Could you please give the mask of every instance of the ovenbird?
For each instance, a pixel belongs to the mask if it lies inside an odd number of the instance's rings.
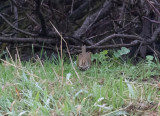
[[[82,54],[81,52],[78,56],[77,63],[77,67],[81,70],[86,70],[91,67],[91,52],[86,52],[86,46],[82,46]]]

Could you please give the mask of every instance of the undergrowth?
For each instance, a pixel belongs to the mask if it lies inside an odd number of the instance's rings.
[[[81,84],[78,78],[73,69],[72,65],[68,62],[64,62],[63,67],[63,73],[62,70],[61,59],[56,60],[52,61],[47,60],[42,62],[39,59],[35,62],[22,62],[9,60],[3,61],[0,65],[0,115],[21,116],[29,115],[32,116],[56,116],[60,115],[69,116],[79,115],[86,116],[96,116],[100,115],[102,116],[135,115],[144,115],[154,113],[159,115],[160,85],[159,81],[160,77],[160,64],[157,62],[153,62],[152,56],[148,56],[146,60],[134,65],[129,61],[124,61],[122,57],[120,58],[121,54],[117,57],[111,57],[107,56],[108,51],[104,51],[100,53],[92,55],[92,67],[86,71],[80,71],[76,68],[82,82]],[[76,62],[74,62],[74,66],[76,67]],[[63,74],[63,82],[62,79],[62,72]]]

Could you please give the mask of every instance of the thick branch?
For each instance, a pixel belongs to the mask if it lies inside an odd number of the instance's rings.
[[[114,48],[127,47],[132,47],[137,45],[141,42],[137,41],[136,42],[129,44],[121,44],[111,45],[97,46],[92,46],[86,47],[89,49],[105,49]]]
[[[0,37],[0,42],[13,43],[48,43],[49,44],[56,43],[56,39],[51,39],[37,38],[18,38],[4,37]]]
[[[112,7],[113,4],[112,4],[111,0],[110,1],[106,1],[101,9],[98,10],[94,13],[86,18],[82,25],[79,29],[74,32],[74,37],[80,37],[86,33],[88,29],[89,30],[93,25],[93,24],[97,23],[99,21],[107,15],[109,15],[109,13],[108,13]]]

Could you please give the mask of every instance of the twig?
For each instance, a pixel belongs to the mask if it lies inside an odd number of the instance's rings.
[[[85,40],[89,40],[95,38],[102,36],[108,33],[109,32],[111,31],[106,31],[103,33],[101,33],[97,35],[95,35],[85,39]]]
[[[158,53],[148,45],[147,46],[156,56],[158,59]],[[160,54],[159,53],[159,55],[160,55]]]
[[[50,20],[50,22],[51,24],[55,30],[59,35],[65,43],[66,45],[68,54],[72,65],[72,67],[74,70],[81,84],[82,84],[82,82],[73,64],[73,63],[69,50],[67,43],[59,32],[56,28]]]
[[[62,47],[62,41],[63,37],[62,39],[62,33],[60,37],[61,37],[61,43],[60,47],[61,55],[61,69],[62,73],[61,71],[62,75],[62,87],[63,85],[63,69],[64,71],[63,62],[63,57],[62,50],[63,52]]]
[[[74,0],[72,0],[71,9],[71,15],[73,11],[74,1]]]
[[[17,47],[16,49],[17,55],[19,63],[20,63],[20,67],[22,67],[21,60],[19,54]]]
[[[133,56],[136,57],[137,57],[137,55],[142,45],[142,42],[141,42],[137,50],[136,51],[135,55]]]
[[[36,21],[34,21],[36,20],[27,13],[25,13],[28,18],[33,21],[36,25],[41,25]]]
[[[44,67],[38,55],[37,56],[37,57],[41,65],[45,75],[47,78],[47,75]]]

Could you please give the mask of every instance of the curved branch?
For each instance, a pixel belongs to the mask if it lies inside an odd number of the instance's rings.
[[[85,48],[90,49],[106,49],[113,48],[126,47],[132,47],[140,44],[140,41],[136,41],[134,42],[133,42],[129,44],[123,44],[109,45],[95,46],[88,46]],[[82,47],[80,46],[69,46],[71,47],[79,49]]]
[[[151,38],[152,39],[150,39],[146,41],[141,37],[139,36],[134,35],[120,34],[114,34],[107,37],[95,44],[91,46],[88,46],[87,49],[103,49],[112,48],[127,47],[132,47],[140,44],[141,42],[141,45],[147,45],[152,43],[155,42],[155,41],[157,37],[160,32],[160,27],[156,29],[153,34]],[[111,45],[107,45],[99,46],[102,44],[110,40],[116,38],[114,39],[118,39],[118,37],[125,39],[136,40],[134,41],[129,44],[121,44]],[[79,49],[82,47],[80,46],[69,46],[71,47]]]
[[[139,36],[134,35],[120,34],[115,34],[111,35],[107,37],[102,40],[101,40],[97,43],[91,46],[98,46],[112,39],[117,38],[117,39],[120,38],[124,38],[122,39],[126,38],[124,39],[134,40],[138,40],[143,41],[143,38]]]
[[[90,46],[86,48],[90,49],[103,49],[114,48],[127,47],[132,47],[137,45],[141,42],[138,41],[130,44],[121,44],[111,45],[97,46]]]

